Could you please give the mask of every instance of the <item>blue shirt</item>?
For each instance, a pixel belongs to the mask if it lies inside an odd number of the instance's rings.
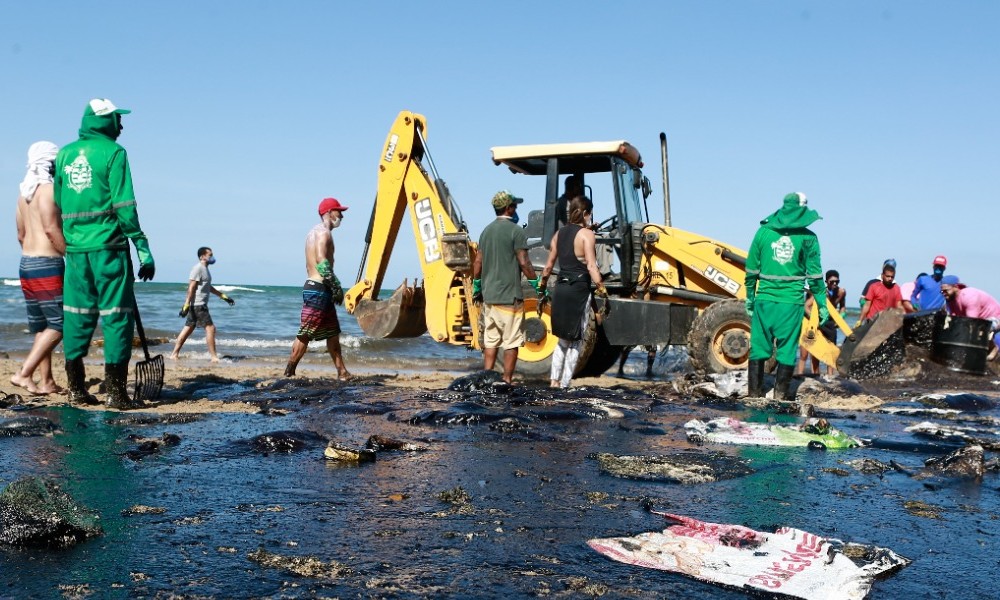
[[[937,310],[943,307],[945,303],[945,299],[941,292],[940,283],[934,279],[931,275],[920,275],[915,282],[915,286],[910,298],[910,302],[919,310]]]

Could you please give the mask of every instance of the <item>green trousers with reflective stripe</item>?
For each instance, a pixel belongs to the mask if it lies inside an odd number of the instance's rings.
[[[795,367],[804,310],[804,304],[790,304],[757,300],[754,305],[751,327],[750,360],[766,360],[772,356],[772,348],[776,348],[776,359],[779,364]]]
[[[86,356],[99,318],[104,336],[104,346],[105,362],[113,364],[130,361],[134,326],[134,316],[133,277],[130,271],[128,259],[128,250],[99,250],[82,253],[67,253],[63,295],[64,315],[64,336],[63,340],[65,359],[70,360]]]

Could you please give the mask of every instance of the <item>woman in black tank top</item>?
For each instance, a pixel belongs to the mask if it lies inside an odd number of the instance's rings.
[[[593,239],[594,234],[587,227],[592,211],[592,202],[584,196],[576,196],[570,202],[568,208],[569,223],[560,229],[553,238],[547,263],[540,276],[541,286],[546,286],[557,260],[560,272],[555,277],[555,284],[552,296],[551,319],[552,333],[560,339],[553,354],[549,386],[567,388],[576,369],[583,336],[589,317],[591,298],[591,283],[595,283],[603,290],[603,283],[597,267]],[[575,250],[577,237],[584,235],[584,261],[578,257]]]

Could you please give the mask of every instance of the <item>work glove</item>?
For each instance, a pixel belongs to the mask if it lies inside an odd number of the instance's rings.
[[[821,325],[827,321],[830,317],[829,311],[825,303],[821,303],[823,304],[819,304],[818,309],[819,324]]]
[[[536,308],[538,316],[541,317],[545,304],[550,303],[550,296],[547,290],[543,286],[540,289],[540,297],[536,305]]]
[[[334,304],[339,306],[344,304],[345,297],[345,293],[340,282],[338,277],[333,273],[329,286],[328,286],[331,292],[331,299]]]
[[[755,300],[747,298],[745,302],[746,313],[752,318],[754,310]]]
[[[138,278],[143,281],[148,281],[153,279],[155,272],[155,266],[153,262],[140,264],[138,272]]]
[[[528,279],[528,283],[532,286],[536,294],[536,296],[540,295],[540,283],[538,277],[533,279]]]
[[[235,305],[235,300],[234,300],[226,295],[226,294],[222,293],[219,298],[226,302],[229,306],[231,306]]]
[[[473,279],[472,286],[472,297],[473,303],[478,304],[483,304],[482,285],[481,279]]]
[[[179,312],[179,317],[183,318],[187,316],[190,310],[190,305],[187,303],[185,303],[182,308]]]
[[[600,316],[599,324],[610,312],[610,302],[608,299],[608,292],[603,283],[597,285],[594,296],[603,300],[598,313]]]

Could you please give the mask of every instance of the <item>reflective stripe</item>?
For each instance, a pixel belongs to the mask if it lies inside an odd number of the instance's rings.
[[[133,307],[116,307],[109,309],[102,310],[94,308],[78,308],[64,305],[63,307],[64,311],[76,314],[98,314],[102,316],[118,313],[129,313],[133,312]]]
[[[62,219],[69,219],[82,218],[102,216],[109,216],[115,214],[113,209],[108,210],[95,212],[89,212],[67,213],[62,215]]]
[[[805,280],[807,276],[784,276],[774,275],[760,274],[760,278],[768,280],[788,281]]]
[[[128,201],[123,202],[112,205],[112,208],[104,211],[68,213],[62,215],[62,218],[67,219],[93,217],[114,215],[116,210],[124,207],[136,205],[136,200],[133,199]]]
[[[99,314],[99,309],[87,308],[80,308],[64,305],[64,311],[73,313],[78,314]]]
[[[761,271],[757,270],[746,270],[745,272],[746,274],[759,275]]]

